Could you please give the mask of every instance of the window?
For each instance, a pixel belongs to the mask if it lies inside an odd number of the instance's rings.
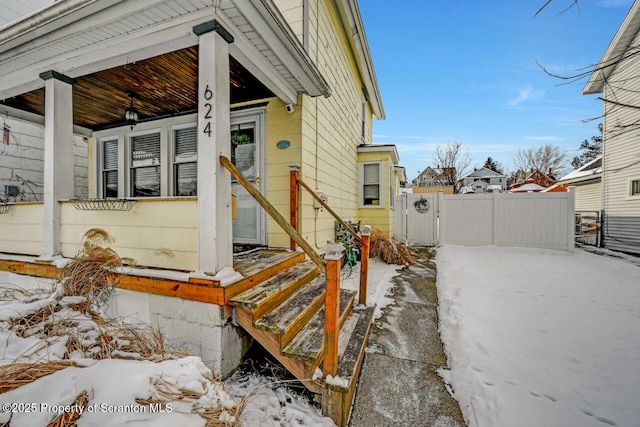
[[[160,184],[161,180],[160,161],[160,133],[149,134],[132,136],[130,140],[131,152],[131,195],[134,197],[143,197],[160,196]]]
[[[118,197],[118,139],[113,139],[102,142],[102,196],[105,198],[113,198]]]
[[[185,128],[174,129],[173,134],[174,145],[173,156],[173,191],[175,196],[197,196],[197,127],[187,127]]]
[[[637,179],[630,179],[629,182],[629,198],[640,199],[640,178],[635,178]]]
[[[368,206],[376,206],[380,205],[380,164],[376,163],[363,164],[363,205]]]

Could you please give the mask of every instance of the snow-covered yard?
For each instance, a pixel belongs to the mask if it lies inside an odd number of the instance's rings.
[[[572,253],[558,251],[515,248],[444,246],[437,249],[437,279],[441,333],[450,369],[439,372],[449,384],[470,427],[553,426],[638,426],[640,379],[640,259],[591,254],[579,249]],[[196,413],[215,408],[221,420],[235,420],[234,404],[243,406],[241,420],[245,426],[330,426],[334,423],[319,414],[319,409],[281,383],[257,373],[240,373],[222,384],[211,380],[211,374],[199,358],[190,356],[158,362],[146,361],[134,353],[117,331],[112,332],[116,353],[130,360],[93,360],[77,351],[70,356],[79,367],[68,367],[23,386],[0,394],[0,404],[9,404],[14,413],[11,426],[45,425],[84,394],[85,412],[78,418],[78,426],[118,426],[132,423],[142,426],[205,425],[205,420]],[[9,326],[11,317],[38,310],[55,300],[57,290],[42,281],[11,275],[18,288],[44,288],[38,298],[5,292],[0,301],[0,365],[63,359],[67,342],[51,338],[45,344],[30,336],[18,338]],[[393,300],[389,293],[398,268],[372,259],[367,303],[378,305],[377,318]],[[81,331],[87,351],[101,336],[99,323],[81,313],[68,311],[80,300],[66,296],[55,316],[67,316]],[[343,287],[357,289],[358,271],[343,271]],[[0,425],[8,419],[9,413],[0,411]]]
[[[573,253],[545,250],[513,248],[445,246],[437,250],[437,281],[441,335],[451,370],[440,372],[454,392],[469,426],[497,427],[525,426],[638,426],[640,422],[640,258],[614,257],[611,252],[598,255],[578,249]]]

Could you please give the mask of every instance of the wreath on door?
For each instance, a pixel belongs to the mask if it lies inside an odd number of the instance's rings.
[[[425,213],[430,210],[430,206],[429,201],[421,197],[420,199],[415,201],[414,203],[414,207],[418,213]]]

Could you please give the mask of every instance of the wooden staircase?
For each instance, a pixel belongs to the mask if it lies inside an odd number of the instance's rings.
[[[326,281],[325,273],[313,262],[305,259],[304,253],[289,252],[290,256],[286,260],[280,259],[274,264],[257,269],[249,262],[236,264],[235,269],[245,275],[245,279],[235,287],[239,291],[228,300],[235,313],[235,320],[243,328],[311,391],[315,393],[323,408],[323,414],[331,417],[338,426],[346,426],[358,378],[373,315],[373,308],[353,310],[356,292],[340,289],[338,363],[337,380],[328,382],[315,372],[317,368],[322,368],[324,353],[324,341]],[[255,272],[246,276],[249,271]]]

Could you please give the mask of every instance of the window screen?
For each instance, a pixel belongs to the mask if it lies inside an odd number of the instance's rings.
[[[363,203],[365,205],[379,205],[380,203],[379,166],[379,164],[364,164],[364,173],[363,194],[364,198]]]
[[[174,166],[174,195],[179,196],[197,196],[197,127],[191,127],[174,130],[174,154],[173,158]]]
[[[113,140],[109,140],[102,143],[102,194],[104,198],[118,197],[118,143],[117,138]]]
[[[131,137],[131,193],[133,197],[141,197],[160,196],[160,133],[155,133]]]

